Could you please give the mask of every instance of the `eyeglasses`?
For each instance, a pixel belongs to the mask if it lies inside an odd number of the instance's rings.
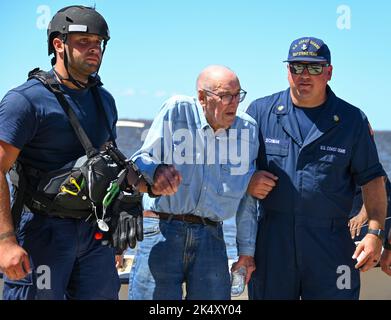
[[[232,95],[233,94],[224,94],[220,95],[208,90],[204,89],[202,89],[203,91],[207,93],[212,94],[219,97],[222,103],[222,104],[227,105],[231,104],[234,98],[235,99],[239,98],[239,103],[243,101],[245,99],[247,92],[242,89],[236,94]]]
[[[323,67],[327,67],[330,65],[328,64],[312,63],[310,64],[292,63],[288,65],[292,74],[298,75],[303,73],[305,69],[307,69],[309,74],[312,75],[318,75],[322,74],[323,70]]]

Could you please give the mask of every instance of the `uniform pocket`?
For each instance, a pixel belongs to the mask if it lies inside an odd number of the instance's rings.
[[[285,162],[288,155],[289,148],[289,144],[287,142],[282,144],[282,142],[279,144],[265,143],[265,151],[267,158],[268,165],[271,171],[275,173],[278,172],[278,168],[283,168]]]
[[[320,190],[325,192],[332,193],[342,193],[344,188],[346,187],[345,180],[346,172],[346,161],[342,155],[328,154],[324,155],[317,159],[315,167],[315,180],[316,184]]]
[[[265,146],[265,150],[267,155],[276,156],[286,157],[288,154],[288,145],[272,144],[266,143]]]

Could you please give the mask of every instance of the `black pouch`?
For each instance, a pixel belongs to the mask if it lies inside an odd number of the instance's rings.
[[[98,155],[89,159],[81,168],[81,171],[86,180],[86,183],[88,192],[88,196],[92,202],[97,203],[101,203],[103,200],[112,181],[116,180],[122,168],[115,163],[111,157],[102,152]]]
[[[53,200],[54,204],[68,210],[92,211],[92,204],[88,197],[88,193],[86,180],[80,170],[71,173],[59,187],[59,191]]]
[[[88,198],[88,194],[86,186],[86,181],[80,169],[82,165],[86,162],[87,157],[85,156],[69,163],[60,169],[41,174],[33,199],[40,200],[47,199],[51,205],[48,208],[46,202],[46,214],[59,215],[66,217],[83,218],[88,216],[92,209],[92,205]],[[71,214],[72,211],[76,211],[75,212]]]
[[[52,200],[53,206],[57,211],[61,212],[61,207],[67,211],[74,210],[77,212],[92,212],[92,208],[93,204],[101,204],[112,181],[116,180],[121,168],[103,151],[89,159],[85,156],[80,158],[76,161],[70,163],[62,169],[50,172],[41,179],[37,190],[40,194]],[[81,215],[84,217],[85,213]]]
[[[39,179],[40,179],[36,189],[38,193],[43,194],[50,199],[54,199],[54,198],[61,190],[61,186],[69,183],[69,179],[72,174],[78,171],[80,172],[80,168],[86,161],[88,157],[84,156],[75,161],[70,162],[60,169],[51,171],[46,173],[42,173]]]

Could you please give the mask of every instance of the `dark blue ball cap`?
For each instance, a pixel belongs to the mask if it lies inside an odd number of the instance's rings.
[[[331,65],[331,56],[330,51],[327,45],[320,39],[312,37],[303,37],[293,41],[290,47],[288,55],[288,59],[283,62],[326,62]]]

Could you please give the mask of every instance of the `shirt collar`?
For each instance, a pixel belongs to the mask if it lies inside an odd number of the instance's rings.
[[[273,108],[273,112],[278,115],[285,115],[289,113],[293,108],[293,102],[290,93],[290,87],[283,92],[283,93],[280,100],[278,102]],[[325,101],[322,105],[325,108],[333,104],[335,97],[335,96],[328,84],[326,88],[327,97]]]
[[[200,122],[199,124],[201,129],[204,129],[208,127],[212,128],[211,127],[209,123],[208,123],[204,113],[203,108],[199,101],[195,97],[196,107],[197,111],[199,115]]]

